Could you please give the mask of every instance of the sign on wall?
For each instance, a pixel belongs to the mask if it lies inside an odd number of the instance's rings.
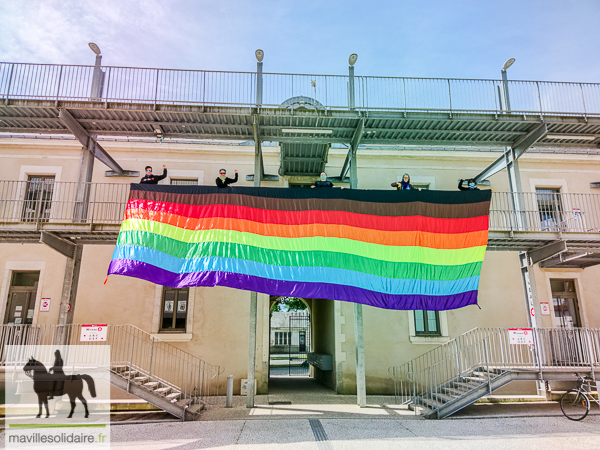
[[[50,310],[50,306],[51,298],[42,298],[41,300],[40,307],[40,311],[48,312]]]
[[[533,336],[532,329],[528,328],[519,328],[515,329],[508,329],[509,341],[510,345],[532,345],[534,344],[533,340]]]
[[[91,324],[89,325],[82,325],[81,327],[80,342],[97,341],[107,341],[107,336],[108,324]]]
[[[548,302],[541,302],[540,304],[541,310],[541,314],[544,315],[550,315],[550,311],[549,304]]]

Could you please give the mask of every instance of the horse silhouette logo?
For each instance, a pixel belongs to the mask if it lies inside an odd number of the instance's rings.
[[[41,417],[42,411],[42,404],[45,405],[47,419],[49,416],[48,400],[54,397],[62,397],[64,394],[69,396],[71,408],[68,418],[72,418],[76,404],[74,400],[79,399],[85,409],[85,418],[89,417],[87,402],[83,395],[83,381],[86,381],[87,385],[92,397],[96,398],[96,392],[94,380],[91,376],[85,374],[69,375],[65,375],[62,369],[63,364],[60,351],[56,349],[54,366],[48,370],[42,363],[31,357],[23,368],[26,375],[33,380],[33,388],[38,397],[39,411],[36,417]]]

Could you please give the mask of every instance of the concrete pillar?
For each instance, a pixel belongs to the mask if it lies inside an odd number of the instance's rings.
[[[357,394],[357,404],[361,407],[366,407],[366,379],[365,370],[364,347],[363,324],[362,304],[354,303],[355,333],[356,359]],[[350,189],[357,189],[358,180],[357,177],[357,146],[351,148],[350,177]]]
[[[247,408],[254,408],[255,386],[256,349],[257,315],[257,293],[251,291],[250,296],[249,338],[248,378]],[[260,187],[262,171],[262,163],[261,144],[258,132],[258,124],[255,122],[255,136],[257,137],[255,141],[255,154],[254,177],[254,187]]]

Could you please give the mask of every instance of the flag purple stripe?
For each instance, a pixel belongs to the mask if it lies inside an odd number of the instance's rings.
[[[117,259],[110,262],[109,274],[118,274],[143,279],[161,285],[179,288],[191,286],[225,286],[279,296],[289,296],[305,298],[324,298],[344,300],[387,309],[408,310],[444,310],[460,308],[477,303],[477,290],[469,291],[454,295],[440,296],[410,295],[389,295],[349,286],[325,283],[317,283],[274,280],[259,277],[227,272],[211,271],[180,274],[168,271],[144,262],[125,259]]]

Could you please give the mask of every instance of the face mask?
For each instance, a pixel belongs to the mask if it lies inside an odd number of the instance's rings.
[[[225,181],[226,177],[226,175],[220,175],[220,176],[219,178],[223,181]]]
[[[321,181],[326,181],[326,175],[321,175]]]
[[[475,183],[469,183],[469,187],[474,188],[475,187]]]

